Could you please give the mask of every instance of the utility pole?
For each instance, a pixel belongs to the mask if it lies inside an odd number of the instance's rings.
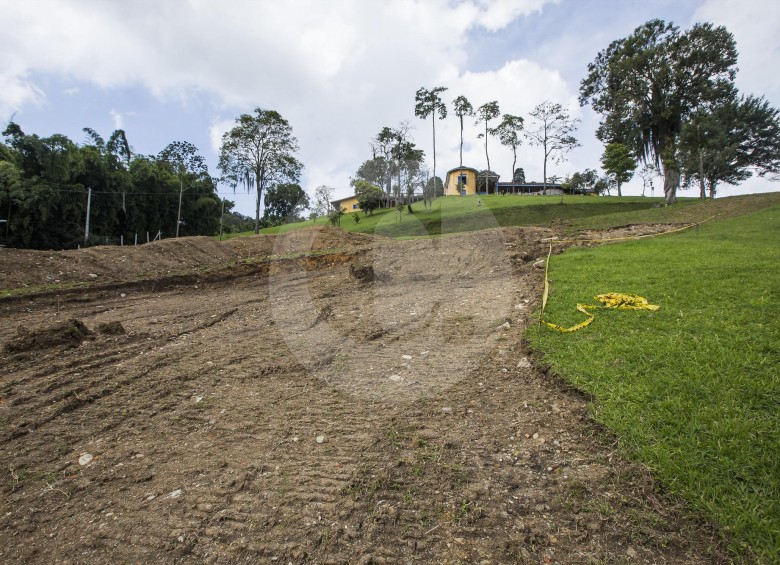
[[[220,241],[222,241],[223,228],[224,210],[225,200],[223,197],[222,202],[221,210],[220,223]]]
[[[180,174],[180,187],[179,198],[178,209],[176,229],[176,238],[180,237],[179,236],[179,230],[181,222],[181,208],[182,200],[183,186],[183,182]]]
[[[86,215],[84,244],[86,248],[88,245],[90,225],[90,220],[91,198],[91,187],[88,187],[88,194]]]

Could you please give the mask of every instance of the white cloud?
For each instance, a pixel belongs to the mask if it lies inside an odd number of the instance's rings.
[[[4,121],[20,110],[29,105],[39,105],[44,103],[46,99],[45,93],[28,80],[22,75],[7,74],[0,70],[0,120]]]
[[[211,147],[214,153],[218,153],[220,148],[223,135],[232,128],[235,123],[233,119],[223,119],[217,118],[212,121],[209,130],[209,139]]]
[[[362,160],[370,156],[369,141],[384,126],[408,119],[415,127],[415,139],[431,158],[430,123],[413,118],[414,93],[419,87],[448,86],[446,102],[464,93],[475,106],[496,98],[503,112],[524,115],[545,98],[567,105],[575,116],[581,112],[575,101],[577,87],[557,72],[581,45],[574,32],[554,43],[560,47],[555,57],[544,58],[532,50],[510,56],[496,51],[494,63],[482,55],[482,72],[469,71],[475,43],[495,32],[502,33],[521,18],[538,13],[560,0],[399,0],[391,2],[359,0],[306,1],[234,0],[228,3],[206,0],[87,2],[83,0],[39,0],[35,2],[0,0],[5,32],[0,37],[0,120],[47,98],[32,78],[52,76],[63,78],[74,96],[88,95],[90,87],[112,88],[139,87],[173,106],[196,99],[211,110],[193,123],[212,146],[204,151],[213,160],[224,132],[231,127],[234,117],[259,107],[276,109],[289,120],[301,144],[305,188],[326,184],[337,187],[339,196],[347,192],[349,177]],[[765,71],[776,66],[778,43],[771,30],[780,29],[774,4],[759,14],[758,3],[742,2],[738,11],[728,8],[728,0],[706,0],[698,12],[701,18],[725,23],[736,34],[742,54],[740,75],[755,93],[765,84],[780,93],[777,77]],[[598,164],[599,145],[593,138],[594,119],[587,110],[582,116],[587,123],[579,137],[586,147],[572,153],[570,162],[551,172],[559,175]],[[438,173],[457,165],[459,134],[457,120],[452,116],[438,124]],[[484,167],[484,151],[472,121],[466,124],[464,160],[478,168]],[[526,141],[519,151],[518,164],[526,169],[527,177],[541,180],[541,157]],[[491,167],[506,177],[511,166],[511,152],[490,139]],[[129,113],[117,111],[113,123],[127,126]],[[606,25],[591,29],[593,34],[609,34],[613,31]],[[591,34],[590,22],[581,23],[582,34]],[[557,21],[545,23],[550,30],[560,27]],[[160,147],[169,141],[163,131]]]
[[[349,175],[368,152],[368,142],[382,126],[413,118],[414,92],[423,84],[441,84],[461,75],[468,60],[468,42],[484,28],[497,31],[521,16],[538,11],[551,0],[475,0],[456,2],[445,0],[378,2],[343,0],[339,2],[232,2],[227,5],[210,0],[172,1],[151,4],[143,1],[90,3],[77,0],[22,3],[1,1],[6,28],[16,31],[0,38],[0,47],[6,60],[15,61],[0,84],[2,107],[21,106],[30,96],[9,100],[2,87],[26,73],[50,73],[102,87],[142,86],[164,101],[185,100],[194,93],[210,97],[222,116],[252,111],[256,106],[278,109],[290,122],[301,143],[301,157],[306,166],[306,185],[327,183],[346,188]],[[216,149],[226,120],[214,117],[209,128],[212,149]],[[121,114],[112,113],[115,125],[122,122]],[[462,76],[466,84],[476,78],[468,73]],[[475,103],[483,102],[475,91]]]
[[[514,0],[479,0],[477,3],[479,7],[479,12],[476,19],[480,25],[491,31],[497,31],[503,28],[520,16],[525,16],[535,12],[540,12],[545,4],[551,3],[546,0],[526,0],[522,1]],[[554,2],[558,4],[558,0]]]
[[[113,122],[113,126],[115,130],[123,129],[123,119],[122,114],[113,109],[110,112]]]

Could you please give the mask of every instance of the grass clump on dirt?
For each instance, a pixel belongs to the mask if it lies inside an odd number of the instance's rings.
[[[780,329],[780,244],[780,205],[750,215],[702,225],[699,230],[595,248],[577,248],[552,258],[550,266],[551,292],[545,319],[569,327],[585,318],[574,309],[577,302],[591,304],[595,295],[610,292],[637,293],[661,308],[657,311],[596,310],[596,319],[589,327],[567,335],[536,325],[529,330],[529,340],[556,372],[593,396],[592,410],[596,419],[614,430],[630,453],[642,460],[671,490],[682,495],[703,514],[721,525],[733,551],[755,561],[772,562],[780,558]]]

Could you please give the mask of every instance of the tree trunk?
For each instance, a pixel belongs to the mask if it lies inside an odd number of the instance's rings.
[[[714,199],[716,194],[716,188],[717,182],[711,179],[710,184],[709,195],[711,199]]]
[[[616,182],[617,185],[618,197],[622,197],[621,187],[621,183],[618,179]]]
[[[706,199],[705,182],[704,173],[703,156],[700,150],[699,152],[699,175],[700,195],[700,199]]]
[[[254,233],[259,235],[259,215],[260,207],[261,191],[259,185],[257,186],[256,209],[255,226]]]
[[[513,147],[513,158],[512,173],[510,177],[513,186],[512,187],[512,193],[514,194],[516,190],[515,186],[514,185],[514,175],[516,164],[516,147]]]
[[[485,146],[487,165],[487,171],[485,181],[485,189],[486,195],[489,194],[489,184],[490,166],[488,150],[488,120],[485,120]]]
[[[675,168],[670,168],[664,167],[664,196],[666,205],[670,205],[676,203],[677,200],[676,193],[680,180],[680,172]]]
[[[544,154],[543,171],[543,189],[542,196],[546,195],[547,179],[546,169],[547,163],[547,156],[548,158],[546,142],[545,140],[544,146],[545,156]]]
[[[461,114],[460,119],[460,166],[461,169],[463,166],[462,158],[463,144],[463,117]]]
[[[434,180],[436,176],[436,146],[435,123],[435,110],[432,114],[433,143],[433,174]],[[427,191],[427,185],[423,191],[425,202],[425,206],[427,210],[429,206]],[[434,181],[434,191],[435,189],[435,180]]]

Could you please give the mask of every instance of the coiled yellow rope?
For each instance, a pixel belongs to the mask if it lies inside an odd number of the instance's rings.
[[[604,308],[609,308],[635,310],[644,310],[655,311],[659,309],[659,306],[650,304],[646,298],[635,294],[623,293],[613,293],[600,294],[594,298],[602,304],[594,305],[576,304],[576,310],[589,317],[584,321],[568,328],[566,328],[544,320],[543,318],[549,292],[548,270],[552,247],[550,243],[550,248],[545,266],[545,275],[544,286],[540,316],[540,322],[557,331],[564,333],[574,332],[587,326],[593,322],[595,314],[588,310]]]

